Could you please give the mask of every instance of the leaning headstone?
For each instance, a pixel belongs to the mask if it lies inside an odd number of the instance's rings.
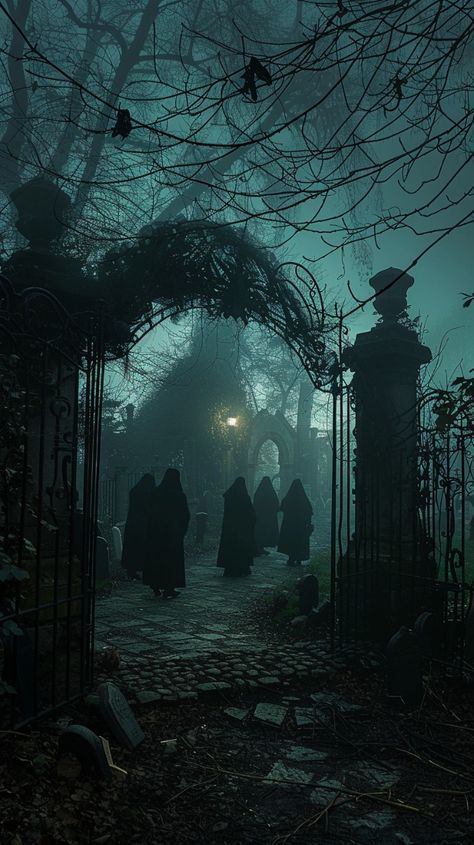
[[[422,672],[422,661],[419,646],[415,636],[407,627],[402,626],[399,630],[390,640],[386,648],[388,693],[395,703],[401,704],[408,708],[413,708],[419,705],[423,695]]]
[[[113,526],[111,531],[112,539],[112,543],[113,557],[116,561],[121,562],[122,558],[122,548],[123,550],[122,538],[120,530],[118,526]]]
[[[318,606],[319,602],[319,584],[316,576],[312,574],[308,574],[300,579],[298,582],[299,604],[300,614],[308,615],[312,610]]]
[[[103,744],[99,736],[85,726],[79,725],[69,725],[61,734],[59,738],[58,751],[60,755],[70,754],[77,758],[80,762],[82,771],[86,772],[91,770],[96,772],[100,777],[107,779],[111,779],[111,769],[104,748]]]
[[[107,541],[101,536],[97,536],[96,541],[96,578],[102,580],[107,580],[110,575],[110,571],[109,550]]]
[[[145,736],[126,699],[119,689],[113,684],[108,681],[98,686],[99,700],[99,708],[101,713],[118,742],[128,749],[133,750],[144,740]]]

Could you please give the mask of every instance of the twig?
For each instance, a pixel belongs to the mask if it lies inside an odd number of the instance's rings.
[[[199,787],[203,787],[217,780],[218,776],[217,774],[211,778],[203,782],[199,782],[188,785],[181,790],[169,799],[168,800],[165,805],[166,806],[174,801],[181,796],[186,792],[191,789]]]

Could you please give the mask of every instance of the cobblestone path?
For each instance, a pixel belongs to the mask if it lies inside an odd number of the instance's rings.
[[[121,684],[131,697],[142,703],[164,700],[191,699],[210,692],[289,686],[296,680],[312,679],[344,669],[352,654],[330,655],[327,643],[262,641],[254,630],[250,605],[256,598],[287,580],[289,575],[300,576],[301,570],[287,570],[284,555],[273,553],[255,560],[252,575],[247,578],[222,578],[222,571],[215,566],[215,557],[192,562],[187,569],[187,586],[176,600],[156,599],[148,588],[137,582],[123,582],[108,599],[98,599],[96,611],[96,650],[112,645],[119,651],[120,669],[112,674],[105,669],[98,671],[97,680],[109,678]]]

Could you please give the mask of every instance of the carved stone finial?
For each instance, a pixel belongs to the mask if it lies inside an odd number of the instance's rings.
[[[15,225],[19,232],[28,239],[32,248],[44,250],[64,232],[64,225],[71,203],[69,196],[50,180],[38,176],[13,191],[10,196],[18,212],[18,219]]]
[[[374,306],[376,310],[382,317],[384,322],[396,322],[398,318],[404,314],[407,308],[407,291],[414,283],[414,278],[400,269],[391,267],[378,273],[369,280],[370,285],[372,286],[377,295],[374,301]],[[384,289],[391,285],[387,290]]]

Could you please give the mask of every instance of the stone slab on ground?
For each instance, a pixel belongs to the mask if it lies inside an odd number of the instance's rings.
[[[308,772],[297,768],[288,767],[284,761],[277,761],[272,767],[264,782],[269,783],[279,783],[283,785],[300,784],[306,784],[311,782],[313,778],[312,772]]]
[[[248,716],[250,711],[248,709],[229,707],[224,710],[224,713],[228,715],[231,718],[239,722],[245,721]]]
[[[278,727],[280,727],[284,722],[288,712],[287,708],[280,705],[276,705],[271,703],[258,703],[255,708],[253,716],[256,719],[262,722]]]
[[[294,714],[296,726],[299,728],[313,727],[315,723],[315,717],[313,708],[303,707],[295,707]]]

